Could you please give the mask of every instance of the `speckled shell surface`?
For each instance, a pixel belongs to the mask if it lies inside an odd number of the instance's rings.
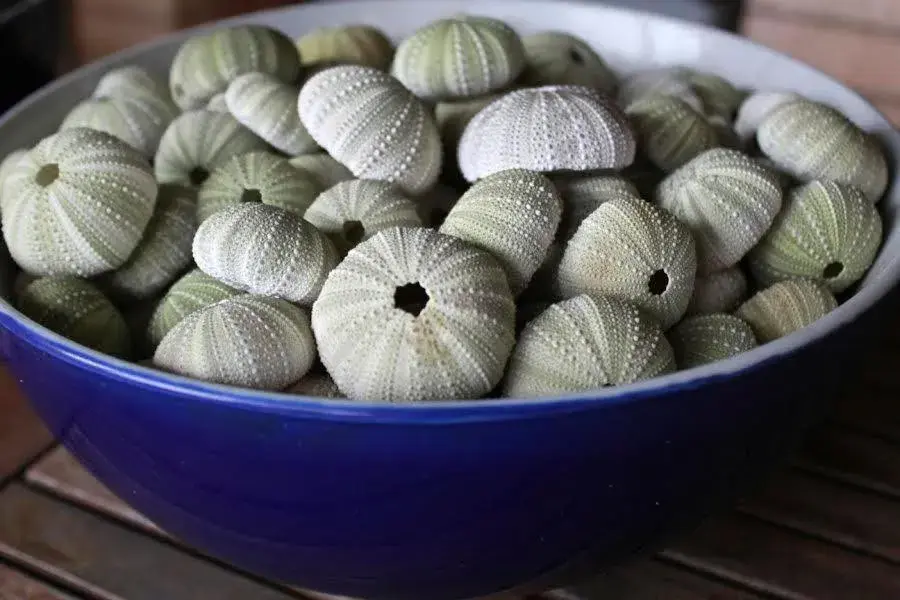
[[[695,281],[693,294],[686,313],[689,315],[733,312],[745,299],[749,288],[748,280],[741,268],[736,266],[702,276],[698,276]]]
[[[688,228],[669,213],[643,200],[617,198],[603,204],[587,218],[569,242],[558,270],[558,289],[566,298],[584,294],[607,295],[631,301],[652,314],[666,330],[676,323],[685,312],[692,294],[696,270],[696,254],[694,240]]]
[[[746,142],[755,137],[761,123],[776,109],[784,104],[804,99],[800,95],[793,92],[779,91],[760,91],[750,95],[744,100],[739,108],[734,124],[735,130],[740,139]]]
[[[749,265],[756,280],[766,286],[782,279],[803,278],[818,280],[835,293],[843,291],[862,277],[874,260],[882,240],[882,220],[874,205],[856,188],[832,182],[814,181],[794,189],[789,194],[783,211],[779,215],[770,231],[750,255]]]
[[[515,306],[499,262],[487,253],[456,238],[427,229],[394,228],[380,232],[351,251],[345,260],[330,274],[312,311],[312,321],[322,362],[342,391],[350,398],[397,403],[476,398],[488,393],[500,380],[514,343]],[[429,298],[417,316],[395,305],[397,289],[418,282]]]
[[[301,89],[298,103],[299,117],[316,142],[332,156],[347,167],[359,178],[384,180],[396,184],[413,195],[424,193],[434,185],[441,171],[443,153],[439,133],[430,110],[393,77],[370,67],[354,66],[341,66],[328,69],[311,77]]]
[[[838,111],[821,103],[805,100],[784,103],[772,111],[761,124],[757,133],[757,141],[761,150],[780,168],[802,182],[815,179],[836,181],[858,187],[874,202],[878,202],[886,190],[888,183],[888,171],[885,157],[874,138],[859,128]]]
[[[244,73],[259,72],[269,74],[286,83],[296,83],[302,73],[299,53],[292,40],[277,30],[255,24],[220,28],[207,34],[191,38],[182,45],[175,56],[170,69],[170,87],[172,98],[183,110],[196,109],[205,106],[213,96],[226,90],[231,81]]]
[[[550,86],[539,88],[530,88],[511,92],[479,112],[466,127],[459,145],[458,160],[462,175],[471,182],[506,169],[520,168],[543,172],[621,169],[631,164],[635,158],[636,139],[626,116],[613,102],[592,89],[579,86]]]
[[[289,161],[291,166],[302,171],[317,183],[323,191],[343,181],[347,181],[355,178],[352,172],[339,162],[326,153],[320,152],[293,157]]]
[[[664,180],[657,188],[656,201],[691,228],[697,243],[698,273],[707,274],[733,266],[765,235],[782,206],[782,191],[776,174],[742,152],[717,147],[702,154]]]
[[[618,79],[614,71],[584,40],[568,33],[557,31],[548,31],[522,37],[526,58],[526,66],[521,82],[527,85],[536,86],[559,85],[580,85],[594,88],[603,93],[611,94],[616,90]]]
[[[675,67],[660,67],[641,70],[624,79],[618,91],[618,100],[621,106],[626,107],[649,96],[662,95],[676,98],[681,100],[699,113],[704,113],[703,101],[690,82],[691,71],[684,67]]]
[[[281,82],[277,77],[263,73],[247,73],[234,79],[228,87],[225,98],[228,110],[239,122],[259,136],[279,151],[292,156],[313,152],[318,147],[301,122],[297,110],[298,86]]]
[[[0,214],[2,214],[3,198],[3,187],[7,178],[13,171],[20,160],[28,154],[28,150],[23,148],[23,149],[14,150],[5,156],[0,163]]]
[[[12,256],[21,268],[37,275],[74,275],[89,277],[120,267],[136,247],[153,212],[158,188],[148,161],[135,150],[115,137],[89,129],[75,128],[62,131],[43,140],[16,164],[4,183],[2,221],[4,238]],[[37,182],[45,176],[52,177],[48,165],[56,165],[56,177],[45,186]]]
[[[340,390],[328,374],[314,373],[309,373],[294,384],[286,389],[285,393],[295,395],[318,398],[345,398]]]
[[[155,174],[160,183],[173,183],[198,186],[203,183],[210,172],[234,156],[256,151],[266,150],[268,146],[263,140],[242,125],[230,115],[201,109],[185,112],[172,122],[161,139],[154,163]]]
[[[75,342],[104,353],[123,358],[130,356],[131,344],[129,331],[125,321],[118,309],[94,286],[88,282],[73,276],[58,276],[37,279],[24,288],[18,300],[18,307],[25,315],[51,330]]]
[[[728,314],[720,313],[687,317],[668,332],[668,338],[673,348],[677,364],[680,369],[687,369],[722,360],[753,349],[757,346],[756,338],[750,326],[741,318]]]
[[[307,311],[280,299],[246,294],[226,299],[192,313],[183,319],[168,332],[157,348],[153,358],[154,365],[165,370],[207,381],[257,389],[280,390],[295,382],[308,372],[315,359],[316,351]]]
[[[584,220],[588,216],[602,204],[614,198],[620,197],[640,199],[640,195],[636,187],[624,177],[615,173],[599,173],[580,175],[560,175],[553,178],[553,182],[560,194],[563,201],[564,208],[562,220],[560,224],[558,238],[563,241],[569,240]]]
[[[173,110],[178,110],[171,98],[167,83],[163,79],[141,67],[134,65],[130,65],[113,69],[105,74],[98,83],[93,94],[94,98],[112,97],[123,98],[132,98],[138,96],[150,96],[173,106]]]
[[[745,98],[745,93],[738,89],[728,80],[713,73],[690,70],[687,76],[688,83],[703,102],[704,111],[710,118],[714,116],[728,122],[732,121]]]
[[[430,101],[474,97],[501,90],[513,82],[522,72],[525,66],[525,54],[521,39],[513,29],[499,20],[479,16],[462,15],[432,22],[413,33],[398,46],[390,71],[406,87],[419,97]]]
[[[741,305],[735,314],[750,324],[758,341],[764,343],[783,337],[814,322],[836,308],[838,304],[834,296],[824,285],[810,280],[794,279],[778,282],[759,292]]]
[[[385,71],[389,69],[394,55],[394,48],[390,39],[378,29],[364,25],[346,25],[337,27],[324,27],[313,30],[299,38],[296,43],[303,64],[311,66],[323,64],[355,64],[372,67]]]
[[[504,384],[503,395],[514,398],[526,398],[571,393],[630,383],[673,371],[675,366],[672,349],[656,321],[631,303],[603,296],[581,295],[553,305],[525,325],[511,358]]]
[[[338,263],[338,254],[331,241],[298,214],[262,203],[250,203],[226,207],[213,214],[200,225],[193,241],[194,261],[204,272],[236,288],[255,294],[279,297],[302,305],[310,305],[318,295],[327,275]]]
[[[285,159],[267,152],[252,152],[232,157],[215,169],[200,188],[198,196],[197,215],[201,223],[220,209],[242,202],[260,202],[294,212],[302,216],[323,189],[303,171],[295,168]]]

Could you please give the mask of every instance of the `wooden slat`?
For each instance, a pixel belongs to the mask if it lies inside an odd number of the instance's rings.
[[[831,427],[818,432],[811,438],[796,462],[806,469],[843,481],[869,489],[900,498],[900,445],[853,430]]]
[[[73,600],[72,597],[45,585],[19,572],[0,565],[0,599],[5,600]]]
[[[824,18],[877,27],[900,27],[900,2],[894,0],[747,0],[747,4],[752,7],[756,13],[770,14],[774,17],[813,18],[817,19]]]
[[[49,433],[31,409],[15,381],[6,369],[0,368],[0,480],[14,472],[25,462],[48,446],[52,439]]]

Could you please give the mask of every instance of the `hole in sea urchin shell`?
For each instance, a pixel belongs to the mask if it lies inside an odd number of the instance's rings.
[[[584,60],[580,53],[574,48],[569,50],[569,56],[573,63],[577,65],[584,65]]]
[[[175,84],[172,89],[174,97],[182,97],[184,94],[184,88],[179,84]]]
[[[823,270],[823,279],[833,279],[837,277],[842,273],[844,269],[844,265],[839,261],[835,261],[828,264]]]
[[[669,285],[669,278],[665,270],[659,269],[651,275],[648,281],[648,289],[651,294],[658,296],[664,294]]]
[[[358,244],[363,238],[365,234],[365,230],[361,222],[356,220],[352,220],[343,222],[343,234],[346,241],[353,245]]]
[[[44,165],[40,168],[35,176],[35,183],[42,187],[46,187],[52,184],[59,176],[59,169],[57,164],[51,164],[53,163]]]
[[[262,197],[260,191],[257,189],[244,189],[242,194],[240,198],[240,202],[245,203],[262,203]]]
[[[395,289],[394,300],[395,308],[403,310],[416,317],[420,314],[430,299],[426,290],[417,282],[414,282],[399,286]]]
[[[208,170],[201,166],[197,166],[190,171],[189,176],[190,182],[194,185],[202,185],[208,178],[210,174]]]

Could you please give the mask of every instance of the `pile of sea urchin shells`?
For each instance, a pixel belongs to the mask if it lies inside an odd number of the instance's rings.
[[[14,288],[21,312],[62,335],[97,350],[205,381],[298,394],[397,403],[498,397],[537,398],[619,385],[731,357],[805,327],[835,308],[869,269],[881,244],[882,224],[876,206],[888,184],[887,162],[875,140],[833,107],[789,91],[741,91],[723,77],[686,67],[658,67],[627,76],[617,72],[583,40],[552,30],[523,37],[498,19],[461,14],[425,25],[396,46],[384,33],[362,24],[320,29],[295,40],[263,26],[231,26],[190,38],[177,52],[166,81],[137,65],[115,68],[71,110],[55,134],[9,155],[0,166],[0,206],[4,239],[21,272]]]

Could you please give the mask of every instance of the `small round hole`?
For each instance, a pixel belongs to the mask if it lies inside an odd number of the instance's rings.
[[[403,310],[414,316],[418,316],[422,311],[430,299],[428,293],[418,282],[415,282],[396,287],[394,298],[395,308]]]
[[[189,174],[189,178],[192,184],[198,186],[203,184],[208,178],[210,174],[208,170],[201,166],[196,166]]]
[[[648,288],[650,293],[654,295],[662,295],[667,290],[669,283],[669,278],[667,274],[664,270],[660,269],[653,273],[648,280]]]
[[[343,233],[345,238],[349,243],[354,245],[359,243],[365,235],[365,230],[361,222],[353,220],[344,222],[343,227]]]
[[[569,57],[574,64],[579,65],[584,65],[584,59],[580,53],[575,49],[569,49]]]
[[[47,187],[57,180],[59,176],[59,169],[57,164],[48,164],[41,167],[35,176],[35,183],[42,187]]]
[[[262,203],[262,197],[260,191],[256,189],[245,189],[240,197],[240,201],[246,203]]]
[[[823,273],[823,279],[833,279],[839,276],[844,270],[844,265],[840,262],[836,261],[829,264],[824,268]]]

